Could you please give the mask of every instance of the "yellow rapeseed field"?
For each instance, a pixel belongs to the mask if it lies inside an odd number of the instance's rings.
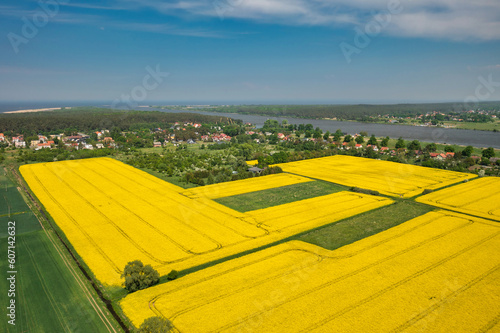
[[[500,178],[494,177],[486,177],[441,190],[418,198],[417,201],[439,207],[479,216],[500,221]]]
[[[148,317],[159,315],[170,319],[179,332],[420,332],[482,332],[499,330],[500,278],[500,224],[451,212],[439,211],[429,213],[378,234],[333,251],[297,241],[289,242],[220,264],[167,283],[128,295],[120,303],[126,314],[137,327]]]
[[[191,198],[206,197],[204,198],[214,199],[231,196],[264,190],[279,187],[312,181],[311,179],[284,173],[276,174],[228,182],[193,188],[183,192],[183,194]]]
[[[120,275],[127,262],[140,259],[145,264],[150,264],[163,275],[168,273],[171,269],[182,270],[262,246],[306,230],[375,208],[390,204],[392,200],[348,193],[338,193],[328,196],[301,201],[286,205],[289,216],[288,222],[283,219],[269,221],[258,213],[246,214],[235,211],[204,197],[193,199],[181,194],[184,190],[116,160],[108,158],[93,159],[24,165],[19,169],[28,184],[76,250],[99,280],[106,285],[121,285]],[[310,215],[305,212],[308,206],[317,208]],[[328,217],[321,212],[328,212]]]
[[[401,197],[412,197],[421,194],[424,189],[436,189],[457,183],[463,180],[476,177],[475,175],[398,163],[350,156],[338,155],[334,156],[293,162],[276,165],[286,172],[345,185],[378,191],[385,195]]]

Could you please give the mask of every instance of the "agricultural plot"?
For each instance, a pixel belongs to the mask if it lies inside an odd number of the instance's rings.
[[[191,198],[206,197],[204,198],[214,199],[242,194],[290,185],[312,181],[311,179],[289,174],[281,173],[283,174],[277,174],[223,183],[199,187],[184,191],[183,194]]]
[[[392,202],[385,198],[373,197],[344,191],[332,194],[299,201],[268,208],[251,211],[247,213],[252,218],[268,230],[282,232],[288,229],[295,229],[300,227],[301,230],[308,230],[331,222],[333,215],[338,220],[380,207]]]
[[[418,198],[417,201],[427,204],[460,212],[470,214],[500,221],[500,178],[494,177],[486,177],[435,192]]]
[[[385,195],[408,198],[421,194],[424,189],[437,189],[476,177],[475,175],[445,170],[434,169],[405,164],[341,155],[293,162],[277,165],[287,172],[303,176],[327,181],[347,186],[357,187],[377,191]]]
[[[344,191],[347,189],[337,184],[317,180],[307,182],[268,189],[255,192],[246,193],[233,196],[214,199],[218,203],[241,212],[246,212],[280,205],[293,202]]]
[[[24,212],[29,211],[29,209],[17,189],[14,185],[7,177],[2,175],[0,178],[0,202],[2,202],[2,205],[0,205],[0,216],[12,214],[16,214]]]
[[[330,251],[302,242],[292,241],[217,265],[170,282],[128,295],[120,304],[127,315],[137,327],[148,317],[159,315],[170,319],[179,332],[423,332],[473,332],[498,331],[500,318],[498,305],[500,301],[500,224],[455,213],[440,211],[428,213],[385,231],[334,251]]]
[[[28,184],[64,233],[75,249],[100,281],[106,285],[121,285],[120,274],[128,261],[139,260],[151,265],[164,275],[172,269],[183,270],[272,243],[308,229],[337,221],[342,218],[393,203],[388,199],[350,193],[339,193],[289,204],[283,214],[289,210],[290,224],[284,219],[269,221],[262,213],[248,214],[237,212],[206,198],[191,199],[182,194],[184,190],[127,165],[109,158],[26,165],[20,169]],[[315,212],[306,213],[313,206],[317,208]]]

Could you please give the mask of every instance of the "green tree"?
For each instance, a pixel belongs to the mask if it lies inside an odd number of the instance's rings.
[[[315,130],[317,131],[314,131],[313,136],[313,138],[318,139],[322,138],[323,136],[323,134],[321,130],[319,131]]]
[[[483,150],[482,153],[482,157],[489,159],[493,157],[495,157],[495,152],[494,148],[490,147],[488,148]]]
[[[278,142],[278,136],[275,134],[271,134],[273,135],[269,136],[269,143],[272,144],[277,144]]]
[[[376,138],[375,135],[371,135],[371,136],[368,141],[367,143],[370,145],[377,145],[378,143]]]
[[[405,141],[400,137],[396,143],[395,147],[396,149],[405,148],[406,146]]]
[[[471,146],[467,146],[467,147],[463,149],[462,154],[462,155],[466,157],[470,157],[472,155],[474,148]]]
[[[347,134],[344,138],[344,142],[351,142],[352,140],[352,136],[349,134]]]
[[[455,152],[455,150],[453,146],[445,146],[444,151],[447,152]]]
[[[426,145],[424,149],[427,152],[436,152],[437,148],[437,145],[435,143],[431,143],[431,144]]]
[[[125,267],[124,271],[121,276],[121,278],[125,278],[124,284],[126,289],[130,292],[132,292],[146,288],[156,284],[159,282],[159,273],[149,265],[144,265],[140,260],[136,260],[128,263]]]
[[[412,142],[408,143],[407,147],[408,149],[413,151],[415,150],[419,150],[421,149],[421,145],[419,141],[420,140],[413,140]]]
[[[335,142],[339,142],[341,137],[343,134],[341,130],[339,129],[334,133],[333,138],[333,139]]]
[[[141,333],[167,333],[172,331],[173,327],[172,323],[167,319],[163,317],[160,317],[156,316],[158,317],[152,317],[148,318],[143,322],[139,328],[138,332]]]
[[[388,147],[389,142],[390,138],[387,136],[386,138],[382,139],[381,144],[382,147]]]
[[[324,140],[328,140],[330,136],[330,132],[328,130],[323,136],[323,138]]]
[[[357,144],[362,144],[364,143],[364,139],[363,136],[357,136],[355,140]]]

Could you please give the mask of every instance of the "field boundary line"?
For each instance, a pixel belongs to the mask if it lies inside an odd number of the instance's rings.
[[[500,321],[500,312],[499,314],[484,326],[477,332],[482,333],[483,333],[487,332],[497,325]]]
[[[474,223],[467,223],[469,224],[460,225],[452,229],[425,240],[408,248],[404,249],[389,256],[384,258],[339,277],[306,291],[300,293],[295,296],[293,301],[306,296],[312,292],[320,290],[363,272],[382,263],[386,262],[420,247],[426,244],[448,235],[461,229],[469,226]],[[220,329],[226,329],[232,327],[236,325],[240,322],[260,315],[265,311],[260,311],[251,315],[241,319],[238,323],[232,323],[225,326]],[[272,309],[279,307],[288,303],[292,300],[285,300],[275,305]],[[334,257],[328,257],[326,258],[338,259]]]
[[[416,278],[421,276],[434,269],[483,244],[499,235],[500,235],[500,231],[488,236],[472,244],[448,257],[444,258],[437,262],[389,286],[364,299],[341,310],[336,313],[331,315],[317,323],[308,327],[307,329],[300,331],[303,332],[308,332],[313,329],[320,327],[333,320],[352,310],[373,300],[386,293],[395,289]]]
[[[135,247],[141,252],[151,259],[160,263],[164,263],[159,259],[155,258],[152,254],[147,251],[138,244],[121,228],[111,219],[95,207],[95,206],[79,193],[63,179],[56,174],[51,170],[44,164],[43,166],[51,173],[63,183],[64,183],[66,187],[78,197],[79,197],[87,204],[91,207],[108,222],[115,227],[115,229]],[[121,274],[121,270],[114,264],[116,272]],[[71,215],[68,213],[66,214],[69,216]]]
[[[39,185],[47,195],[59,208],[68,218],[82,233],[94,247],[97,250],[116,272],[120,273],[121,272],[119,268],[107,255],[95,242],[85,230],[66,210],[62,205],[48,190],[43,184],[40,180],[37,175],[33,173],[33,176]]]
[[[251,289],[259,286],[263,284],[294,273],[303,269],[311,266],[316,265],[324,259],[318,254],[315,254],[317,258],[315,261],[305,265],[301,265],[301,266],[292,270],[281,273],[257,282],[250,285],[246,285],[243,287],[236,290],[231,291],[212,299],[207,302],[205,302],[201,305],[195,305],[181,311],[177,312],[171,316],[168,317],[174,319],[183,314],[190,311],[195,308],[206,306],[219,300],[230,297],[237,294],[241,291]],[[288,251],[282,251],[278,254],[282,254]],[[291,263],[292,268],[297,264]],[[290,252],[299,251],[298,250],[290,250]],[[260,260],[261,263],[264,260]]]
[[[205,233],[197,229],[191,225],[183,222],[182,220],[174,216],[169,215],[162,207],[158,206],[158,207],[153,205],[142,197],[138,195],[134,192],[127,189],[118,184],[110,179],[106,179],[111,183],[118,187],[124,191],[131,194],[136,198],[145,203],[151,207],[158,210],[162,212],[166,215],[176,220],[181,224],[196,232],[215,244],[216,248],[211,250],[200,253],[192,253],[196,255],[199,254],[209,253],[217,250],[223,247],[221,243],[209,236]],[[170,238],[163,232],[159,230],[154,226],[145,221],[145,223],[149,225],[156,231],[162,235],[163,235],[168,239]],[[95,170],[90,169],[88,170],[99,176],[104,177],[95,171]],[[126,210],[137,216],[138,215],[130,211],[127,207],[121,206]],[[153,190],[148,187],[145,187],[149,190],[153,192]],[[142,218],[138,217],[142,220]]]
[[[457,296],[463,292],[471,288],[483,280],[490,275],[494,273],[500,269],[500,264],[497,265],[467,283],[460,288],[452,292],[443,298],[438,302],[429,307],[404,323],[391,331],[390,333],[400,332],[413,325],[424,318],[431,313],[436,310],[444,304],[449,302],[449,300]]]
[[[203,203],[203,201],[198,200],[190,199],[197,204],[206,206],[226,216],[233,218],[238,219],[245,223],[256,227],[264,231],[264,235],[255,237],[246,235],[233,228],[228,225],[221,223],[216,218],[215,220],[209,215],[205,214],[202,209],[198,211],[198,214],[209,219],[214,223],[235,233],[241,236],[249,239],[253,239],[265,236],[270,233],[266,229],[262,228],[255,224],[245,221],[239,212],[235,211],[236,215],[232,215],[225,211],[221,210],[216,207],[207,205]],[[188,211],[192,209],[181,202],[174,197],[169,198],[175,202],[184,209]],[[137,184],[150,191],[153,190],[146,185],[145,185],[137,181]],[[123,177],[128,178],[127,176],[120,172],[116,170],[111,171]],[[160,181],[164,183],[171,184],[161,179],[157,178]],[[100,161],[96,161],[97,164],[103,165]],[[134,168],[134,169],[139,171],[144,173],[144,171]],[[215,203],[217,202],[209,199],[205,199]],[[164,189],[159,190],[163,193],[165,193]],[[176,192],[177,194],[182,196],[182,194]],[[118,161],[119,162],[126,165],[125,163]],[[200,198],[202,200],[205,198]],[[240,242],[247,241],[245,240]],[[126,170],[130,172],[130,170]]]

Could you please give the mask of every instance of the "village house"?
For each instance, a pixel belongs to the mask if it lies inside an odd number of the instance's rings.
[[[23,141],[18,141],[14,142],[15,147],[18,148],[25,148],[26,146],[26,142],[22,140]]]
[[[21,135],[19,136],[12,137],[12,141],[13,143],[21,141],[24,141],[24,137]]]
[[[46,149],[51,149],[54,144],[54,141],[48,141],[44,142],[39,142],[35,148],[35,150]]]
[[[367,144],[367,148],[370,147],[374,150],[372,151],[378,152],[379,150],[378,146],[369,144],[368,146]]]

